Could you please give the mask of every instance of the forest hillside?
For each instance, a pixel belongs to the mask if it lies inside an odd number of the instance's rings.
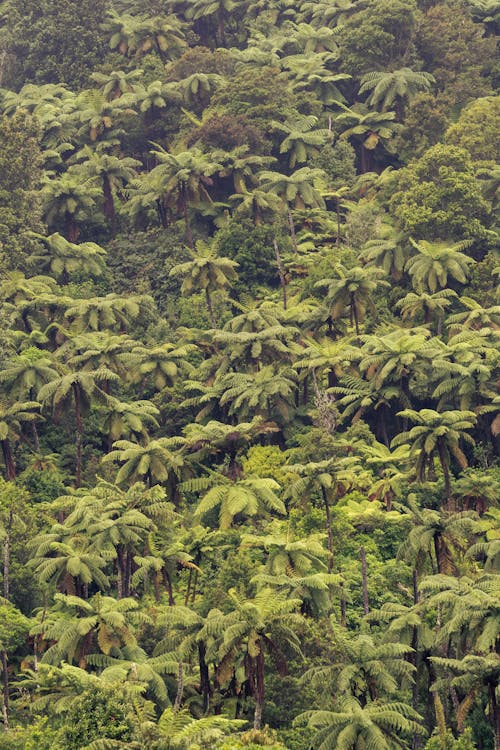
[[[500,70],[496,42],[500,24],[500,0],[2,0],[0,18],[0,750],[496,750],[500,750],[500,394],[499,195]]]

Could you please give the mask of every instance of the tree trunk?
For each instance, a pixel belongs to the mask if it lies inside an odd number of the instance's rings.
[[[353,293],[351,293],[350,306],[351,313],[351,317],[354,322],[358,346],[361,346],[358,315],[357,306],[354,297]]]
[[[437,574],[441,574],[442,572],[440,544],[439,534],[435,534],[433,539]]]
[[[9,440],[6,439],[1,441],[2,445],[2,451],[5,465],[6,469],[6,477],[7,481],[14,481],[16,477],[16,471]]]
[[[334,564],[334,552],[333,533],[331,521],[331,516],[330,507],[326,490],[322,486],[322,494],[325,511],[326,518],[327,538],[327,542],[329,554],[328,565],[328,571],[330,574],[333,570]]]
[[[367,150],[363,144],[361,147],[361,172],[364,174],[368,172],[372,171],[372,151],[368,149]]]
[[[194,241],[189,219],[188,206],[187,202],[184,198],[183,203],[183,212],[185,227],[185,231],[186,241],[190,248],[194,251]]]
[[[104,202],[103,206],[104,214],[110,226],[113,238],[115,236],[116,224],[116,215],[114,202],[110,180],[106,173],[103,177],[103,192]]]
[[[494,735],[494,750],[500,750],[500,706],[496,699],[496,685],[489,681],[488,686],[489,701],[490,707],[491,719]]]
[[[368,593],[367,576],[367,572],[366,551],[363,545],[360,549],[361,568],[362,578],[363,609],[364,614],[367,615],[369,612],[369,602]]]
[[[206,288],[205,291],[206,302],[208,310],[212,328],[217,328],[217,324],[213,308],[211,297],[208,288]]]
[[[66,212],[65,225],[65,230],[68,241],[72,243],[76,243],[79,235],[79,231],[78,226],[73,215]]]
[[[76,453],[76,476],[75,480],[77,488],[81,486],[82,466],[82,447],[83,425],[81,405],[81,395],[79,387],[77,383],[73,383],[73,389],[75,404],[76,426],[76,435],[75,439]]]
[[[255,730],[260,730],[262,726],[262,719],[265,695],[264,676],[264,655],[262,639],[259,639],[259,645],[260,651],[256,658],[256,681],[255,700],[256,702],[254,716],[254,724],[253,726]]]
[[[173,707],[173,711],[175,712],[179,711],[182,703],[182,699],[184,687],[184,673],[183,664],[180,660],[178,668],[178,681],[177,692],[175,700]]]
[[[451,478],[448,464],[446,460],[445,450],[441,440],[438,440],[438,451],[439,459],[443,473],[444,479],[445,498],[446,500],[445,506],[447,510],[454,511],[451,488]]]
[[[341,590],[340,599],[340,610],[341,626],[345,628],[347,625],[347,608],[345,594],[344,589],[344,585],[342,582],[340,585]]]
[[[274,247],[280,281],[283,297],[283,307],[285,311],[287,308],[287,297],[286,280],[284,270],[280,253],[278,245],[275,238],[273,242]]]
[[[204,715],[208,714],[210,703],[210,699],[212,694],[209,673],[209,669],[205,659],[206,653],[206,649],[205,645],[202,641],[198,641],[198,658],[200,674],[200,689],[203,699],[203,711]]]
[[[290,209],[288,206],[288,218],[292,243],[295,254],[298,255],[298,248],[296,236],[295,227],[292,214]]]
[[[117,599],[122,599],[124,596],[124,577],[125,579],[124,570],[124,550],[120,544],[117,549]]]
[[[34,444],[35,452],[38,453],[40,452],[40,446],[39,437],[37,429],[35,422],[32,422],[32,431]]]
[[[4,542],[4,549],[3,582],[4,598],[8,600],[10,592],[9,588],[10,568],[10,537],[13,520],[13,510],[10,508],[8,526],[7,524],[6,534]]]
[[[173,594],[172,585],[169,573],[165,570],[164,573],[164,578],[168,596],[169,604],[169,606],[174,606],[175,602],[174,601]]]
[[[4,725],[4,730],[8,732],[9,726],[9,682],[8,673],[7,654],[5,650],[1,650],[1,655],[3,678],[3,704],[2,709]]]
[[[340,243],[340,229],[341,225],[340,204],[340,198],[337,197],[336,202],[337,225],[337,229],[336,244],[338,246]]]

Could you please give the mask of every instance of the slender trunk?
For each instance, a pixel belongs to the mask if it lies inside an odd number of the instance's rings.
[[[212,328],[217,328],[217,324],[213,308],[211,297],[208,288],[206,288],[205,291],[206,302],[208,310]]]
[[[75,448],[76,446],[76,487],[81,487],[82,463],[82,447],[83,425],[81,403],[81,395],[79,386],[77,383],[73,383],[73,389],[75,405],[76,425]]]
[[[7,438],[1,441],[2,446],[2,450],[6,471],[6,477],[7,481],[14,481],[16,477],[16,472],[15,465],[10,445],[10,442]]]
[[[260,730],[262,726],[262,718],[265,694],[264,677],[264,655],[262,639],[259,639],[259,652],[256,658],[256,683],[255,698],[254,727],[255,730]]]
[[[363,606],[363,611],[366,616],[369,612],[369,600],[368,595],[367,574],[367,570],[366,551],[363,545],[360,549],[361,568],[362,578],[362,584]]]
[[[337,226],[337,232],[336,241],[337,247],[340,243],[340,229],[341,225],[340,204],[340,200],[338,197],[336,200]]]
[[[189,573],[187,589],[186,591],[184,604],[187,606],[190,599],[191,589],[191,585],[193,573],[193,569],[191,568],[190,567]]]
[[[200,674],[200,689],[203,700],[203,711],[204,715],[207,715],[209,710],[211,694],[212,694],[209,674],[209,669],[205,659],[206,653],[206,649],[205,645],[202,641],[198,641],[198,658]]]
[[[226,47],[225,27],[224,10],[221,5],[218,12],[218,31],[220,42],[222,47]]]
[[[283,297],[283,306],[285,311],[287,308],[287,297],[286,280],[284,270],[280,253],[278,245],[275,238],[273,242],[274,247],[280,281]]]
[[[13,520],[13,510],[10,508],[8,524],[6,530],[6,534],[4,542],[4,549],[3,582],[4,598],[8,600],[10,592],[9,588],[10,570],[10,538]]]
[[[3,678],[3,704],[2,708],[4,725],[4,730],[8,732],[9,726],[9,684],[8,673],[7,654],[5,650],[1,650],[1,655]]]
[[[122,599],[124,596],[124,553],[123,548],[120,544],[117,549],[117,599]]]
[[[322,492],[323,502],[325,510],[326,519],[327,537],[327,542],[329,554],[328,565],[328,571],[330,574],[333,570],[334,564],[334,552],[333,533],[331,521],[331,514],[329,502],[327,493],[324,487],[322,487]]]
[[[185,231],[186,241],[190,248],[194,251],[194,241],[189,219],[188,205],[186,200],[184,198],[183,203],[183,212],[185,227]]]
[[[296,236],[295,227],[292,214],[290,209],[288,206],[288,218],[292,243],[295,254],[298,255],[298,248]]]
[[[435,534],[433,539],[437,574],[441,574],[442,572],[441,558],[440,547],[440,541],[439,534]]]
[[[130,596],[130,592],[132,569],[132,554],[129,550],[125,554],[124,584],[123,588],[124,592],[124,597]]]
[[[78,226],[72,214],[66,213],[65,224],[66,229],[65,230],[68,241],[72,243],[76,243],[78,238],[79,232]]]
[[[169,606],[174,606],[175,602],[174,602],[172,585],[169,573],[165,570],[164,573],[164,578],[168,596],[169,604]]]
[[[364,174],[371,171],[372,161],[372,152],[363,145],[361,147],[361,172]]]
[[[196,590],[198,578],[198,570],[195,570],[192,591],[191,601],[194,605],[196,598]]]
[[[34,444],[35,452],[38,453],[40,452],[40,446],[39,437],[36,425],[36,424],[33,420],[32,425],[32,431]]]
[[[347,623],[347,606],[344,589],[343,581],[340,585],[341,592],[340,597],[340,616],[341,626],[346,629]]]
[[[103,206],[104,214],[110,226],[113,238],[115,236],[116,224],[116,214],[110,179],[106,173],[103,178],[103,192],[104,202]]]
[[[184,673],[183,664],[180,660],[178,667],[178,681],[177,692],[175,700],[173,707],[173,711],[175,712],[179,711],[182,703],[182,699],[184,687]]]
[[[490,706],[491,720],[494,733],[494,750],[500,750],[500,706],[497,701],[496,696],[496,686],[493,682],[489,682],[488,685],[489,702]]]
[[[351,315],[354,322],[358,346],[361,346],[360,336],[359,323],[357,306],[354,297],[351,293],[351,299],[350,303],[351,311]]]
[[[410,657],[411,662],[415,668],[414,677],[414,682],[412,686],[412,706],[416,712],[418,709],[418,686],[417,677],[418,655],[418,629],[415,625],[412,630],[412,636],[411,645],[414,650]],[[414,568],[412,577],[413,585],[413,603],[415,607],[418,603],[419,599],[418,582],[417,572]],[[412,745],[413,750],[417,750],[420,746],[420,735],[414,732]]]
[[[443,473],[444,478],[445,500],[445,506],[448,511],[454,511],[451,488],[451,478],[448,464],[446,458],[444,446],[440,440],[438,440],[438,451],[439,459]]]

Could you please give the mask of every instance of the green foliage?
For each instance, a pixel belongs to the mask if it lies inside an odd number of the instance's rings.
[[[498,183],[494,45],[499,23],[495,0],[117,0],[5,1],[0,4],[0,284],[0,456],[6,481],[0,479],[0,673],[0,747],[24,750],[257,750],[406,750],[427,745],[425,750],[490,750],[498,745],[499,398]]]

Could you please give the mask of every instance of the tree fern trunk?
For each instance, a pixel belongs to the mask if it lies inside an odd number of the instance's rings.
[[[333,533],[331,521],[331,516],[330,507],[326,490],[322,486],[322,494],[325,511],[326,518],[327,538],[327,542],[329,554],[328,565],[328,571],[330,574],[333,570],[334,562],[334,552]]]
[[[81,395],[79,387],[77,383],[73,383],[73,391],[75,404],[76,426],[76,437],[75,441],[76,453],[76,475],[75,482],[77,487],[81,487],[82,465],[82,447],[83,427],[83,423],[81,405]]]
[[[260,730],[262,726],[262,719],[265,693],[264,678],[264,656],[262,639],[259,639],[259,643],[260,651],[256,658],[256,681],[255,698],[254,727],[255,730]]]
[[[368,595],[367,574],[367,570],[366,551],[363,545],[360,549],[361,568],[362,580],[363,609],[365,615],[369,614],[369,600]]]
[[[1,656],[3,679],[3,702],[2,709],[4,725],[4,729],[6,732],[9,728],[9,686],[8,671],[7,654],[5,650],[1,650]]]

